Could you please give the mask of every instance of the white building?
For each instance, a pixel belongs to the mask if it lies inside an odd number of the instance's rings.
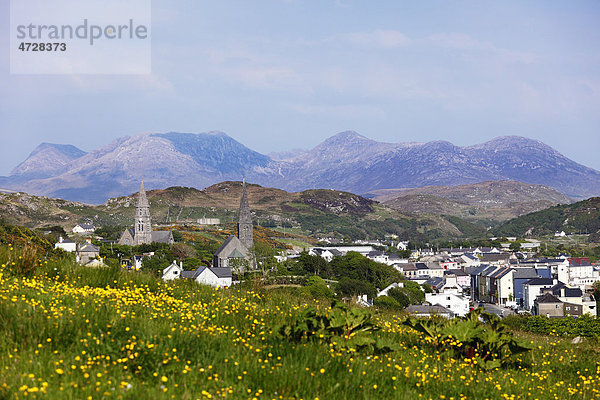
[[[529,311],[534,305],[534,301],[541,293],[542,289],[550,289],[554,285],[558,283],[557,281],[550,278],[535,278],[530,280],[523,284],[523,296],[524,308]]]
[[[88,233],[93,233],[95,230],[95,226],[91,224],[77,224],[72,230],[73,233],[79,233],[77,234]]]
[[[183,268],[182,264],[178,265],[176,261],[174,260],[169,266],[164,269],[163,268],[163,273],[162,278],[164,281],[168,281],[181,278],[181,273],[183,272]]]
[[[55,244],[55,248],[57,249],[59,248],[65,250],[63,251],[71,252],[75,252],[77,249],[77,243],[73,241],[68,238],[63,238],[63,236],[59,237],[59,242]]]
[[[563,264],[558,265],[557,272],[559,281],[564,283],[571,287],[575,287],[579,288],[583,291],[590,289],[593,283],[600,280],[600,271],[596,270],[594,266],[590,263],[588,258],[570,258]]]
[[[230,287],[232,283],[232,272],[230,267],[223,267],[217,268],[215,267],[211,268],[204,266],[200,266],[196,271],[184,271],[180,273],[182,277],[194,280],[198,283],[215,287]]]
[[[449,293],[425,293],[425,300],[432,305],[439,305],[448,309],[454,313],[455,315],[464,316],[469,312],[469,299],[464,297],[460,295]]]

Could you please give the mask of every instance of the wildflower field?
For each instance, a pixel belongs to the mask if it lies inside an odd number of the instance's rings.
[[[600,352],[597,339],[586,339],[576,345],[564,337],[517,333],[516,339],[533,350],[515,356],[501,368],[483,368],[475,359],[433,345],[436,340],[406,325],[404,317],[377,310],[342,314],[330,304],[307,299],[287,288],[268,291],[257,285],[247,284],[230,290],[217,290],[185,281],[164,283],[149,275],[123,271],[117,268],[86,269],[59,257],[42,257],[28,246],[5,244],[0,246],[0,398],[103,399],[200,399],[219,398],[242,399],[487,399],[600,399]],[[361,317],[352,333],[324,337],[320,330],[311,335],[302,319],[307,314],[316,321],[332,321],[340,315]],[[356,332],[356,337],[375,338],[382,346],[363,345],[370,342],[351,340]],[[461,347],[459,339],[450,339],[448,346]]]

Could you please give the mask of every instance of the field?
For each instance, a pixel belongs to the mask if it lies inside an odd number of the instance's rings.
[[[501,368],[486,369],[469,359],[432,347],[430,338],[402,324],[404,317],[381,311],[369,311],[376,330],[367,334],[395,347],[392,351],[377,351],[383,348],[355,345],[341,337],[290,340],[278,334],[280,325],[293,322],[309,306],[324,316],[333,314],[331,305],[303,297],[289,288],[268,291],[257,284],[248,283],[237,289],[217,290],[187,282],[163,283],[148,275],[113,269],[84,269],[65,259],[40,257],[32,247],[0,245],[0,369],[0,398],[96,399],[101,397],[123,399],[195,399],[220,398],[243,399],[416,399],[421,398],[452,399],[585,399],[600,398],[600,371],[598,341],[586,338],[580,344],[571,344],[571,338],[518,333],[518,339],[533,349]]]

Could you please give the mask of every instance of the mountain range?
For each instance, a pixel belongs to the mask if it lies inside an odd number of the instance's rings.
[[[516,136],[499,137],[485,143],[471,146],[458,146],[446,141],[422,143],[385,143],[372,140],[352,131],[346,131],[331,137],[312,149],[278,153],[267,156],[251,150],[222,132],[198,133],[149,133],[116,139],[106,146],[87,153],[71,145],[41,144],[6,177],[0,178],[0,187],[70,200],[98,204],[110,198],[135,192],[142,177],[147,188],[163,188],[175,185],[202,188],[226,180],[238,180],[244,177],[250,182],[292,191],[320,188],[362,193],[383,189],[414,188],[433,185],[459,185],[494,180],[508,180],[548,186],[577,200],[600,194],[600,172],[574,162],[540,141]]]

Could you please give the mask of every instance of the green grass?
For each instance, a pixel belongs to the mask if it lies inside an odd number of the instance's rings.
[[[286,288],[266,291],[252,282],[235,289],[217,290],[186,281],[165,284],[144,273],[128,273],[118,269],[85,269],[66,260],[35,259],[37,271],[33,277],[25,278],[16,274],[10,264],[19,262],[20,249],[0,246],[0,260],[3,264],[0,288],[0,399],[26,398],[79,399],[89,398],[160,399],[232,398],[375,399],[461,398],[479,399],[519,398],[558,399],[599,397],[598,342],[587,339],[573,346],[569,339],[523,334],[518,336],[536,348],[509,368],[485,371],[465,359],[454,359],[430,346],[422,335],[401,324],[403,317],[387,312],[375,312],[374,321],[382,329],[375,334],[398,345],[400,349],[384,355],[353,351],[336,343],[313,341],[290,342],[273,333],[280,324],[291,321],[309,305],[324,313],[330,313],[330,304],[307,299]]]

